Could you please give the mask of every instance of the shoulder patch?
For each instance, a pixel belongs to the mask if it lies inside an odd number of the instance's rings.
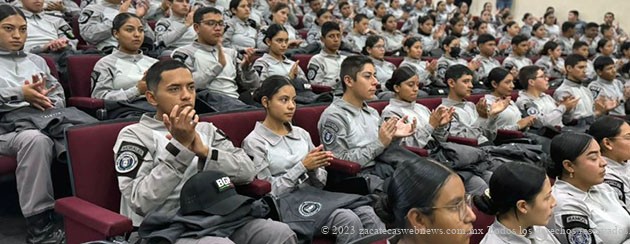
[[[310,65],[308,66],[307,79],[310,81],[314,80],[316,76],[319,69],[319,66],[315,65]]]
[[[218,139],[223,140],[230,140],[230,139],[225,132],[218,128],[216,128],[216,133],[217,133],[223,137],[222,139],[220,138]]]
[[[615,191],[619,199],[620,200],[625,204],[626,202],[624,185],[621,181],[612,179],[604,179],[604,183],[605,183],[612,187]]]
[[[568,214],[561,216],[564,229],[566,232],[566,237],[569,244],[595,244],[595,239],[594,234],[590,228],[588,217],[584,215]]]
[[[595,100],[601,92],[601,88],[596,86],[592,86],[588,88],[590,89],[588,90],[590,90],[592,95]]]
[[[124,141],[126,142],[122,142],[118,150],[115,162],[116,171],[119,175],[123,175],[131,177],[135,177],[138,167],[142,162],[144,158],[148,152],[147,148],[143,146],[138,144]]]
[[[176,51],[172,53],[172,58],[179,61],[183,63],[188,59],[188,55],[180,51]]]
[[[100,77],[101,73],[98,71],[92,71],[90,79],[91,79],[91,86],[92,90],[93,90],[97,82]]]
[[[524,111],[524,115],[530,116],[531,115],[538,115],[540,112],[537,105],[536,104],[532,102],[529,102],[523,105],[525,106],[523,107]]]
[[[81,14],[80,18],[78,20],[79,23],[84,24],[88,22],[88,21],[94,13],[92,10],[87,10],[86,8]]]
[[[167,31],[167,30],[169,26],[167,23],[163,22],[160,23],[159,22],[155,28],[155,31],[158,32],[163,32]]]
[[[322,206],[322,204],[318,202],[310,201],[305,201],[300,204],[298,208],[298,212],[304,217],[310,217],[316,214],[321,210]]]
[[[255,29],[257,29],[257,26],[256,21],[253,20],[253,19],[249,19],[247,20],[249,25],[250,26]]]
[[[328,145],[332,144],[336,139],[336,137],[339,131],[340,131],[340,127],[336,122],[331,120],[328,120],[324,122],[323,128],[321,136],[321,140],[323,144]]]
[[[260,77],[263,69],[263,66],[261,65],[256,65],[254,66],[253,67],[254,71],[255,70],[259,77]]]

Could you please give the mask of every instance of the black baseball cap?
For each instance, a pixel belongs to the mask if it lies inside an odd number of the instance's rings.
[[[214,215],[225,215],[230,214],[252,198],[240,195],[236,192],[235,187],[228,176],[224,173],[219,171],[204,171],[194,175],[183,185],[180,196],[180,210],[182,215],[187,215],[198,212],[201,212]]]

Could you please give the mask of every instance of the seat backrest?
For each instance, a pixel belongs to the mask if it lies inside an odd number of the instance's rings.
[[[389,101],[376,101],[368,103],[369,106],[377,110],[379,114],[381,114],[383,110],[389,103]]]
[[[486,95],[487,94],[473,94],[466,99],[466,100],[476,104],[480,99]]]
[[[293,117],[294,125],[298,126],[304,129],[309,132],[313,144],[317,146],[321,144],[317,125],[320,117],[323,112],[328,106],[326,105],[320,105],[316,106],[303,107],[299,108],[298,109]]]
[[[305,74],[308,72],[308,65],[313,55],[309,54],[296,54],[294,55],[293,55],[292,59],[299,62],[298,64],[302,70]]]
[[[472,209],[476,216],[476,220],[473,223],[473,230],[475,230],[475,233],[471,236],[469,244],[476,244],[480,243],[483,238],[488,231],[489,227],[495,220],[495,216],[488,215],[480,211],[475,207],[477,206],[472,206]]]
[[[91,97],[91,89],[92,91],[91,82],[91,75],[95,64],[103,57],[99,55],[77,55],[75,56],[69,56],[67,61],[68,75],[68,83],[70,88],[70,92],[71,96],[76,97]]]
[[[71,25],[73,33],[76,39],[77,37],[78,44],[82,45],[86,45],[87,43],[82,37],[80,34],[80,28],[78,20],[79,19],[81,15],[76,15],[78,16],[73,16],[71,21]],[[75,0],[79,2],[78,4],[80,7],[80,0]]]
[[[442,98],[440,97],[435,97],[431,98],[422,98],[417,100],[417,103],[421,104],[425,106],[431,111],[436,108],[441,104],[442,100]]]
[[[48,67],[52,76],[59,80],[59,74],[56,66],[55,61],[50,55],[42,54],[38,55],[40,56],[45,60]],[[64,89],[67,89],[67,87],[64,87]],[[59,82],[63,84],[62,85],[64,84],[60,81]]]
[[[397,67],[399,67],[403,60],[403,57],[384,57],[385,60],[392,63],[393,64]]]
[[[115,212],[119,212],[120,202],[120,193],[114,167],[114,154],[113,149],[119,132],[126,126],[137,122],[137,120],[128,120],[122,121],[118,120],[90,125],[82,125],[69,128],[66,132],[66,139],[72,184],[75,196]]]
[[[261,109],[235,112],[216,114],[209,116],[204,116],[199,120],[213,123],[217,128],[221,129],[236,147],[241,147],[242,142],[253,130],[257,121],[263,121],[265,118],[265,111]]]

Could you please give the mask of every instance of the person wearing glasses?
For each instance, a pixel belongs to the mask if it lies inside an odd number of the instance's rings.
[[[604,182],[612,187],[617,194],[617,197],[623,202],[626,209],[630,209],[630,168],[627,162],[630,158],[630,125],[622,119],[610,116],[603,116],[594,122],[590,127],[588,132],[599,144],[602,156],[607,163],[606,170],[606,175],[604,178]]]
[[[393,228],[412,230],[411,232],[398,235],[391,238],[388,243],[402,244],[407,243],[437,243],[464,244],[469,243],[474,221],[476,217],[471,207],[471,195],[466,195],[464,185],[461,179],[455,172],[443,165],[429,159],[421,158],[414,162],[400,164],[392,176],[387,192],[389,205],[389,212],[394,218]],[[424,230],[433,230],[429,234]]]
[[[385,53],[385,41],[383,37],[375,35],[367,37],[366,44],[362,50],[362,54],[367,56],[373,61],[376,71],[376,77],[379,83],[381,90],[385,90],[385,83],[391,78],[393,73],[396,68],[394,64],[384,59]]]
[[[483,195],[475,196],[473,201],[477,209],[487,214],[497,216],[495,220],[480,243],[485,244],[497,244],[501,243],[510,244],[521,243],[525,244],[536,243],[561,244],[545,226],[550,219],[552,211],[556,204],[556,200],[552,194],[550,181],[544,169],[538,166],[523,162],[507,162],[496,169],[491,177],[488,191]]]
[[[601,157],[600,146],[594,138],[587,134],[574,132],[566,132],[553,137],[551,144],[551,156],[553,163],[547,171],[549,176],[557,179],[552,189],[552,194],[557,200],[557,205],[554,209],[550,222],[547,226],[562,244],[593,243],[627,243],[630,238],[630,216],[614,189],[609,184],[603,184],[606,174],[607,161]]]
[[[239,100],[239,86],[246,90],[258,87],[259,79],[254,70],[250,68],[253,59],[254,49],[250,48],[244,50],[244,55],[233,49],[222,46],[222,37],[225,24],[223,20],[222,12],[212,7],[198,8],[193,16],[194,28],[199,38],[191,44],[175,49],[171,55],[173,59],[183,62],[192,71],[195,84],[198,89],[206,89],[197,94],[197,98],[204,101],[215,111],[226,111],[252,107]]]
[[[288,59],[285,55],[289,43],[288,33],[284,26],[277,24],[272,24],[267,28],[265,42],[269,49],[269,51],[255,61],[253,67],[259,77],[259,80],[263,81],[269,77],[274,75],[278,75],[287,77],[292,81],[297,78],[302,79],[306,81],[306,77],[303,71],[299,66],[298,62]]]

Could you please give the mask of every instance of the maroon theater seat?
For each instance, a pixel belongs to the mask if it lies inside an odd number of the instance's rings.
[[[393,64],[397,67],[399,67],[402,62],[404,58],[402,57],[384,57],[385,60]]]
[[[473,223],[473,229],[475,233],[471,236],[470,240],[470,244],[479,244],[485,235],[488,231],[489,227],[495,220],[495,216],[488,215],[480,211],[475,207],[477,206],[471,206],[472,209],[476,216],[476,220]]]
[[[294,55],[293,55],[292,59],[296,61],[299,61],[299,64],[298,64],[302,70],[305,74],[308,72],[308,65],[313,55],[307,54],[296,54]]]
[[[214,123],[213,124],[224,132],[236,147],[241,147],[243,141],[254,128],[257,121],[263,121],[266,115],[264,110],[259,109],[248,111],[223,113],[201,118],[202,121]]]
[[[8,156],[0,155],[0,176],[5,175],[14,174],[15,171],[17,166],[16,158],[12,156]]]
[[[97,99],[91,98],[92,83],[91,78],[92,71],[95,65],[103,56],[98,55],[77,55],[68,57],[68,83],[71,95],[68,99],[68,106],[74,106],[94,116],[96,110],[104,108],[104,104],[102,99]]]

